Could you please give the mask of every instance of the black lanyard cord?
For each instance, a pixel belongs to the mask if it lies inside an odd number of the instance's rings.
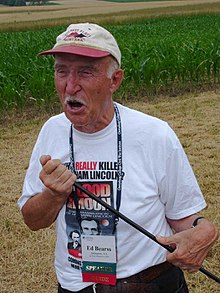
[[[122,132],[120,114],[118,109],[115,103],[114,105],[115,113],[116,117],[117,131],[117,166],[118,170],[117,175],[117,183],[116,202],[116,210],[120,211],[119,210],[121,202],[122,183],[123,178],[124,174],[123,172],[122,157]]]

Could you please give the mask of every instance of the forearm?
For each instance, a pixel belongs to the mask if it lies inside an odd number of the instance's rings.
[[[40,159],[42,167],[39,177],[46,187],[45,190],[37,194],[29,199],[22,208],[22,212],[25,222],[31,230],[36,230],[48,227],[55,221],[59,212],[60,211],[69,195],[72,191],[72,187],[76,179],[76,175],[71,173],[62,163],[59,159],[51,159],[51,156],[47,155],[43,155]]]
[[[203,234],[205,230],[210,236],[212,240],[213,237],[214,241],[219,237],[219,232],[216,226],[207,219],[206,218],[202,218],[197,221],[197,226],[193,228],[196,230],[193,231],[199,233]],[[192,227],[193,222],[199,217],[202,217],[198,214],[194,214],[190,216],[182,219],[180,220],[175,220],[167,219],[168,222],[171,227],[176,233],[189,229],[191,229]]]
[[[196,218],[200,217],[202,216],[198,214],[194,214],[187,217],[183,218],[179,220],[174,220],[167,218],[167,221],[172,229],[177,233],[188,229],[193,227],[192,226],[192,225]],[[202,220],[204,219],[199,219],[198,221],[198,225]]]
[[[22,216],[23,214],[24,221],[29,228],[34,231],[44,228],[48,227],[55,221],[60,210],[63,206],[66,200],[66,196],[56,196],[53,194],[47,189],[44,190],[44,191],[30,198],[25,204],[22,209]]]

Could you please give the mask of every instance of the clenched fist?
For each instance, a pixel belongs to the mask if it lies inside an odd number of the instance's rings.
[[[76,180],[76,175],[72,173],[63,165],[59,159],[52,159],[51,156],[47,155],[43,155],[40,159],[41,165],[42,165],[42,169],[39,176],[41,180],[48,190],[55,196],[63,196],[68,197],[68,196],[72,191],[72,186]]]

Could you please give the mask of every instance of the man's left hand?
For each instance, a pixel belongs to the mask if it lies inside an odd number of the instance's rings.
[[[219,236],[219,232],[217,228],[210,222],[206,219],[202,219],[197,227],[187,229],[183,231],[177,233],[169,237],[164,237],[158,236],[156,237],[159,242],[166,245],[169,245],[175,248],[174,252],[170,253],[169,251],[167,254],[167,261],[189,272],[194,272],[198,271],[202,264],[208,252],[218,238]],[[173,220],[168,221],[172,226]],[[176,222],[174,226],[176,227]],[[178,220],[178,222],[182,220]]]

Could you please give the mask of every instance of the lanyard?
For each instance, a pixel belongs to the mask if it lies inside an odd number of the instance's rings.
[[[121,203],[122,183],[123,177],[124,175],[122,161],[122,131],[120,114],[117,106],[114,102],[114,110],[116,119],[117,131],[117,166],[118,170],[117,171],[117,179],[116,200],[116,208],[119,212],[120,205]],[[70,171],[75,174],[75,162],[74,153],[73,132],[73,127],[71,123],[69,139],[70,157]],[[78,206],[78,198],[76,194],[76,192],[74,192],[74,201],[76,208],[77,218],[80,223],[81,221],[80,212]],[[118,221],[118,217],[116,217],[115,220],[115,225],[116,227]]]
[[[118,170],[117,183],[116,204],[116,209],[119,211],[120,206],[121,202],[122,182],[123,178],[124,175],[122,163],[122,132],[120,114],[118,108],[116,105],[117,104],[114,104],[114,108],[116,117],[117,133],[117,166]]]

